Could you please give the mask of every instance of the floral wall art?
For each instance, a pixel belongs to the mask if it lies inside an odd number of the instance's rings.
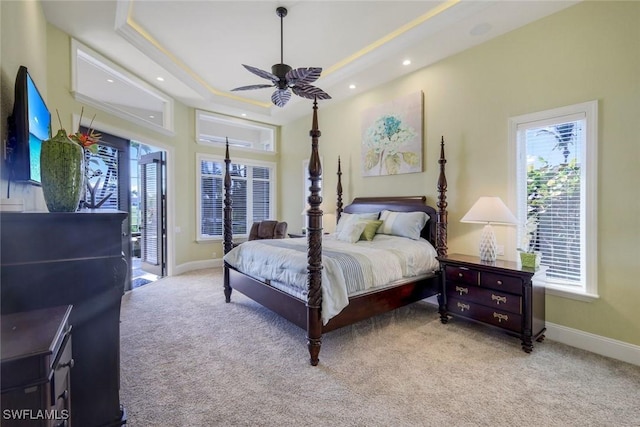
[[[368,109],[363,112],[362,121],[362,148],[361,159],[363,176],[378,176],[422,172],[422,121],[423,117],[422,106],[422,92],[417,92]]]

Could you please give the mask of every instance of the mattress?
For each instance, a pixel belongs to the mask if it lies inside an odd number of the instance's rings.
[[[350,243],[338,240],[332,235],[323,236],[322,260],[322,316],[324,325],[348,304],[348,297],[412,279],[431,274],[439,268],[435,248],[425,239],[414,240],[402,237],[386,235],[376,235],[372,241],[361,241]],[[302,238],[288,239],[258,240],[244,242],[227,253],[224,258],[226,263],[241,272],[269,283],[273,286],[298,298],[306,301],[307,289],[307,238]]]

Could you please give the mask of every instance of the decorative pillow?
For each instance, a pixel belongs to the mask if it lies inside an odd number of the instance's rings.
[[[429,215],[424,212],[398,212],[383,210],[380,217],[383,223],[377,230],[377,233],[406,237],[415,240],[419,240],[421,231],[429,219]]]
[[[373,213],[360,213],[356,214],[342,213],[338,222],[335,232],[339,233],[346,224],[351,221],[368,220],[377,220],[380,212],[375,212]]]
[[[357,242],[362,234],[367,224],[367,221],[350,221],[344,225],[340,232],[336,232],[336,238],[339,240],[351,243]]]
[[[367,220],[369,221],[364,221],[366,225],[360,237],[360,240],[372,241],[378,229],[383,222],[382,220]]]

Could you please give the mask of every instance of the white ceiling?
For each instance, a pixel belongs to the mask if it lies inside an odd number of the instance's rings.
[[[231,93],[236,86],[270,83],[246,71],[242,63],[269,71],[272,65],[280,62],[280,18],[274,13],[278,6],[285,6],[289,13],[284,19],[284,62],[293,67],[323,67],[322,77],[314,83],[332,96],[333,100],[319,101],[325,104],[335,103],[362,92],[577,3],[573,0],[485,1],[466,0],[458,1],[329,1],[325,0],[271,1],[209,1],[169,0],[71,1],[43,0],[45,17],[50,23],[173,98],[189,106],[235,116],[246,114],[246,118],[273,124],[284,124],[310,112],[311,101],[294,95],[283,109],[270,103],[271,88]],[[411,59],[410,66],[401,65],[404,59]]]

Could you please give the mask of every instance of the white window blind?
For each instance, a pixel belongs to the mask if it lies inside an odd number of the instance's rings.
[[[527,221],[531,235],[528,249],[540,252],[543,264],[548,266],[547,275],[548,280],[558,281],[564,284],[581,286],[584,275],[585,256],[582,243],[584,232],[584,227],[581,191],[584,167],[583,152],[585,140],[585,118],[579,120],[567,121],[545,126],[521,125],[518,130],[520,137],[524,139],[527,165],[526,184]]]
[[[246,236],[253,222],[273,218],[274,203],[273,192],[275,174],[273,165],[267,165],[253,164],[249,161],[230,163],[232,212],[232,228],[234,236]],[[224,204],[224,188],[223,184],[225,169],[225,164],[223,159],[201,157],[199,161],[199,177],[200,201],[198,209],[199,215],[199,239],[221,238],[223,234]]]
[[[572,294],[580,294],[588,298],[597,296],[597,271],[596,244],[597,240],[596,201],[597,168],[596,164],[597,134],[597,101],[524,115],[510,119],[510,138],[516,149],[516,194],[518,219],[523,226],[518,233],[519,249],[540,252],[541,264],[546,267],[546,282],[548,287]]]

